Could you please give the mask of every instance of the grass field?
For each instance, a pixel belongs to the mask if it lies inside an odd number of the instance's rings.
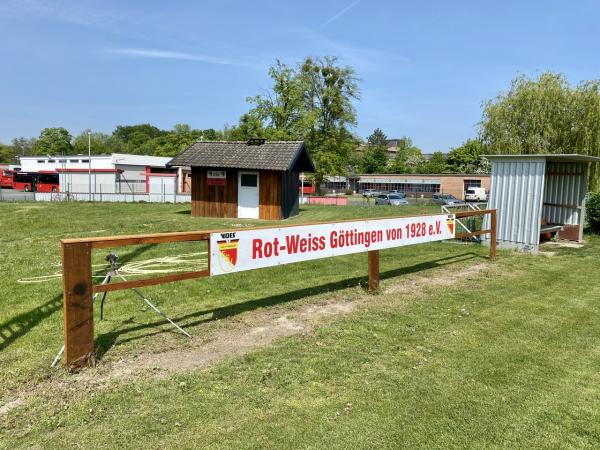
[[[106,320],[94,322],[99,365],[75,375],[48,366],[62,344],[62,312],[60,278],[21,283],[59,271],[59,239],[68,237],[250,226],[253,221],[192,219],[187,205],[0,203],[1,250],[0,309],[0,448],[598,448],[600,440],[600,239],[587,235],[584,249],[557,249],[552,256],[534,256],[500,252],[496,262],[488,261],[486,248],[438,242],[381,252],[382,288],[376,295],[365,292],[366,254],[361,254],[231,275],[150,287],[144,291],[193,335],[191,341],[172,330],[128,292],[111,293],[105,306]],[[132,247],[118,255],[124,265],[171,255],[191,254],[192,266],[206,263],[202,244],[182,244]],[[306,207],[292,223],[398,214],[398,209],[382,207],[312,207]],[[436,212],[436,207],[410,206],[401,210],[412,214]],[[98,277],[106,270],[101,265],[106,251],[93,255]]]

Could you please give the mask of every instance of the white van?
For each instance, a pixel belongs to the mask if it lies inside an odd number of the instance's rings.
[[[481,187],[468,187],[465,193],[465,201],[477,201],[482,202],[487,201],[487,193],[485,189]]]

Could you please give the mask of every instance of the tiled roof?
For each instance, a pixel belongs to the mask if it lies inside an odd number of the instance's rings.
[[[305,161],[300,171],[314,171],[314,166],[302,141],[267,141],[260,145],[252,145],[245,141],[199,141],[188,147],[170,161],[166,166],[185,166],[244,169],[285,171],[291,169],[292,165],[299,159]],[[304,158],[300,158],[302,152],[306,153]]]

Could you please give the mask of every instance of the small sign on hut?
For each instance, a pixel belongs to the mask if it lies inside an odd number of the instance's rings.
[[[191,201],[191,216],[198,217],[251,218],[274,220],[284,219],[299,214],[299,200],[300,172],[314,172],[314,165],[303,141],[267,141],[263,139],[251,139],[247,142],[203,141],[194,143],[170,161],[167,166],[184,166],[191,167],[192,180]]]

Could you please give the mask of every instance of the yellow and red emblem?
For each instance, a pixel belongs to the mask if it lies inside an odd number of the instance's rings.
[[[453,216],[448,216],[446,221],[448,229],[450,233],[450,234],[454,235],[455,220]]]
[[[237,262],[238,252],[238,247],[239,239],[230,239],[232,240],[217,241],[219,252],[221,256],[221,260],[225,260],[231,269],[235,266]]]

